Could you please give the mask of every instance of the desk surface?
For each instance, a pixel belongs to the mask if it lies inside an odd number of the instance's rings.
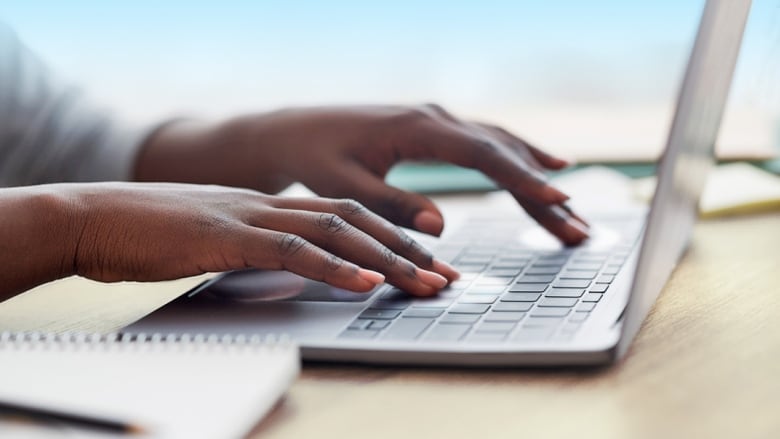
[[[780,437],[780,292],[780,212],[766,215],[705,221],[697,224],[693,246],[673,276],[623,363],[597,370],[530,370],[490,371],[307,365],[285,400],[255,431],[258,438],[339,437],[488,437],[495,438],[542,437],[593,438],[662,437]],[[73,278],[35,289],[0,305],[0,329],[81,330],[112,331],[148,312],[199,280],[191,279],[151,285],[127,284],[104,286]]]

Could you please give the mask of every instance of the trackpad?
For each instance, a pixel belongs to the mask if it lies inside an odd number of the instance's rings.
[[[317,302],[363,302],[372,296],[372,292],[368,293],[357,293],[342,289],[336,288],[320,282],[310,280],[289,272],[283,271],[246,270],[231,273],[225,276],[209,287],[204,293],[227,300],[245,302],[290,301]]]

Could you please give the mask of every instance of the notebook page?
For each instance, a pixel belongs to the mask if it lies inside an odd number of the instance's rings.
[[[299,359],[297,347],[287,342],[236,341],[231,339],[215,340],[166,341],[159,337],[131,343],[102,338],[90,340],[57,340],[50,336],[48,340],[14,339],[6,335],[0,342],[0,399],[38,407],[117,419],[144,427],[153,434],[149,437],[182,438],[239,438],[249,432],[285,391],[299,372]]]

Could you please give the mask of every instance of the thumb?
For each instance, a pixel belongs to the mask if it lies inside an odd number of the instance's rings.
[[[397,225],[413,229],[431,235],[438,236],[442,233],[444,226],[443,216],[434,203],[428,198],[419,194],[405,191],[389,185],[376,175],[355,163],[347,169],[341,177],[346,180],[344,188],[348,188],[348,194],[339,194],[340,197],[346,195],[357,200],[371,210]]]

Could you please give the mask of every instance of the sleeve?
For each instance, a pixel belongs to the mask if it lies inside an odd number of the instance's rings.
[[[121,180],[130,179],[136,156],[143,141],[156,127],[135,127],[123,124],[101,109],[92,106],[78,88],[55,77],[30,49],[24,46],[8,27],[0,23],[0,187],[61,182],[75,182]]]

